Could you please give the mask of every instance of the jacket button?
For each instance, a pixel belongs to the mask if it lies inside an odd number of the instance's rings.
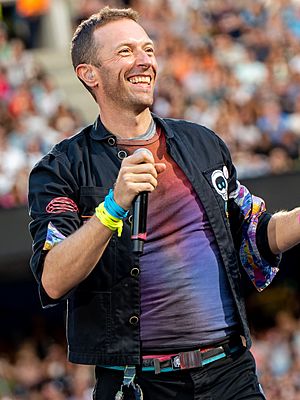
[[[110,146],[114,146],[116,143],[116,139],[113,137],[109,137],[108,139],[108,143]]]
[[[128,154],[127,153],[125,150],[119,150],[117,154],[118,158],[122,160],[126,158]]]
[[[132,316],[131,318],[130,316],[129,323],[132,325],[137,325],[139,321],[139,318],[136,316]]]
[[[137,277],[140,273],[140,269],[136,267],[133,267],[130,272],[131,276],[133,277]]]

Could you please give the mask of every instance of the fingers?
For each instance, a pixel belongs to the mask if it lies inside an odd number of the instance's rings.
[[[122,163],[122,167],[131,166],[137,166],[137,164],[140,164],[146,167],[146,169],[151,163],[154,167],[155,168],[148,172],[153,174],[153,176],[157,177],[157,173],[158,174],[162,172],[165,171],[166,167],[167,166],[163,163],[155,163],[154,158],[151,152],[146,149],[138,149],[138,151],[137,151],[130,156],[124,159]],[[142,173],[144,170],[144,168],[140,169],[142,170],[136,169],[136,173]]]
[[[124,175],[123,176],[124,182],[128,184],[128,185],[133,184],[149,184],[148,187],[150,188],[147,190],[151,191],[155,189],[157,185],[157,173],[155,169],[154,168],[155,174],[156,175],[149,173],[146,172],[142,173],[133,173],[124,171]],[[153,186],[151,188],[149,185]],[[139,192],[141,191],[143,190],[139,190]]]
[[[125,166],[121,167],[115,186],[115,190],[120,187],[122,189],[122,193],[126,191],[130,197],[135,197],[139,193],[143,191],[147,191],[151,192],[156,188],[157,184],[157,176],[158,174],[153,164],[141,164]]]
[[[140,164],[132,165],[134,164],[127,165],[124,163],[121,168],[122,173],[127,174],[150,174],[154,176],[156,178],[158,174],[157,170],[156,169],[155,164],[149,164],[151,163],[144,164]]]
[[[131,155],[127,157],[123,160],[122,165],[132,164],[136,164],[149,163],[153,164],[155,163],[154,158],[151,152],[147,149],[139,148],[141,149],[138,149]]]
[[[166,169],[165,163],[155,163],[153,155],[148,151],[142,149],[123,160],[115,186],[114,191],[114,199],[119,205],[125,209],[129,209],[134,198],[140,193],[144,191],[152,192],[156,188],[158,183],[157,180],[158,175]]]
[[[162,163],[156,163],[154,164],[157,174],[159,174],[165,171],[166,169],[166,164]]]

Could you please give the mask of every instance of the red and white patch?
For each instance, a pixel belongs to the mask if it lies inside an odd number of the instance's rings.
[[[78,212],[78,208],[75,202],[72,200],[66,197],[57,197],[50,201],[46,208],[46,212],[49,213],[53,213],[72,212]]]

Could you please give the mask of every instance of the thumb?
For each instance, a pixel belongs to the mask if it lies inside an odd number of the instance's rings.
[[[154,165],[157,172],[159,174],[165,171],[166,169],[166,164],[162,163],[155,163]]]

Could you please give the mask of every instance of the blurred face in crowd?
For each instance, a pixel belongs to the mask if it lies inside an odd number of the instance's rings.
[[[152,105],[153,101],[153,94],[157,71],[157,64],[154,52],[153,43],[141,26],[131,19],[120,19],[122,20],[113,21],[97,29],[94,33],[94,38],[98,46],[98,51],[97,58],[99,66],[92,68],[98,83],[97,97],[101,107],[101,102],[107,102],[117,109],[119,108],[141,112],[146,108]]]

